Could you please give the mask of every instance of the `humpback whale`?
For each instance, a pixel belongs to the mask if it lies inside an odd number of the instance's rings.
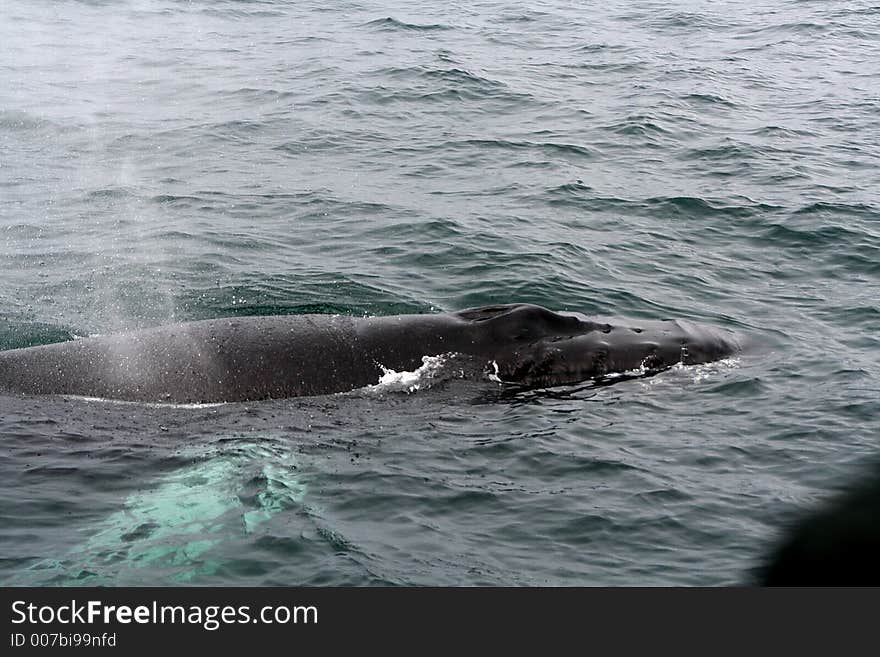
[[[694,364],[725,358],[736,351],[737,344],[729,332],[684,321],[630,321],[618,325],[596,322],[579,313],[555,312],[536,305],[514,304],[480,307],[450,313],[365,317],[326,315],[251,316],[197,321],[0,352],[0,391],[7,393],[74,395],[133,401],[180,403],[234,402],[346,392],[378,382],[385,369],[401,371],[419,368],[423,357],[452,353],[475,359],[501,380],[535,388],[569,384],[632,370],[657,371],[679,363]]]

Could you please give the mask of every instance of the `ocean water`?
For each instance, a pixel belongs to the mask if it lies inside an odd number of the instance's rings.
[[[235,315],[326,312],[362,315],[449,311],[488,303],[527,302],[594,315],[692,319],[732,329],[749,345],[736,359],[613,384],[512,393],[489,381],[439,381],[416,390],[386,385],[341,395],[184,408],[72,398],[0,396],[0,583],[54,585],[725,585],[745,583],[793,517],[854,477],[880,452],[880,12],[876,1],[676,2],[486,2],[137,0],[35,1],[0,5],[0,349],[175,322]]]

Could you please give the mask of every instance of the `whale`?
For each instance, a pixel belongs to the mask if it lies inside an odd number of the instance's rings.
[[[7,394],[84,396],[118,400],[167,403],[243,402],[345,392],[378,383],[385,371],[412,371],[422,365],[425,356],[454,354],[476,364],[497,380],[530,388],[543,388],[606,378],[615,373],[660,371],[680,363],[690,365],[721,359],[732,355],[740,348],[732,332],[683,320],[624,320],[613,323],[596,321],[577,312],[557,312],[532,304],[504,304],[465,309],[457,312],[363,317],[315,314],[235,317],[194,321],[50,344],[0,351],[0,392]]]

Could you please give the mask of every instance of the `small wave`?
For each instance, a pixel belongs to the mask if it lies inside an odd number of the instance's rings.
[[[267,128],[267,123],[261,121],[233,120],[231,121],[220,122],[209,126],[205,126],[207,133],[213,138],[221,142],[231,142],[249,144],[251,143],[255,135],[263,131]]]
[[[812,131],[776,125],[767,125],[750,131],[750,134],[762,137],[793,139],[801,139],[805,137],[814,137],[817,135]]]
[[[88,191],[85,197],[89,200],[110,199],[130,199],[137,198],[137,193],[132,188],[118,187],[107,187]]]
[[[749,205],[722,205],[718,203],[714,204],[707,200],[699,197],[679,196],[681,197],[656,197],[647,199],[646,203],[656,209],[673,214],[696,218],[720,215],[740,218],[749,217],[769,211],[779,209],[774,206],[760,203]]]
[[[870,205],[858,203],[859,204],[852,204],[821,202],[815,202],[795,210],[793,214],[798,215],[817,215],[821,216],[836,215],[859,216],[875,220],[880,218],[880,211],[876,208]]]
[[[185,195],[161,194],[152,197],[152,201],[158,204],[182,205],[183,207],[187,207],[193,204],[203,203],[207,200],[197,196]]]
[[[716,200],[709,200],[698,197],[653,197],[642,200],[613,197],[601,197],[592,195],[592,189],[580,181],[576,184],[569,183],[548,189],[544,193],[550,205],[570,205],[598,212],[624,212],[636,215],[647,216],[667,215],[691,219],[719,217],[745,218],[765,215],[779,210],[779,207],[744,199],[742,203],[736,205],[724,204]]]
[[[772,25],[752,30],[751,35],[764,34],[775,34],[779,33],[786,34],[814,34],[826,32],[833,30],[835,26],[833,23],[829,24],[823,24],[808,22],[791,22]]]
[[[466,139],[455,141],[448,141],[437,145],[435,148],[456,150],[466,148],[475,148],[481,150],[517,151],[528,152],[536,155],[539,154],[545,157],[574,157],[578,159],[587,159],[594,160],[598,154],[586,146],[571,143],[539,142],[498,139]]]
[[[156,240],[160,242],[165,242],[184,243],[194,239],[194,234],[186,231],[173,229],[161,229],[151,233],[151,236]],[[228,259],[234,262],[239,262],[238,260],[230,256],[229,255]]]
[[[272,88],[246,87],[239,87],[241,88],[221,91],[218,95],[236,98],[244,98],[260,100],[265,102],[285,100],[299,97],[296,93],[289,91],[282,91]]]
[[[507,86],[502,82],[484,77],[462,68],[453,67],[445,69],[426,69],[422,70],[421,75],[425,78],[439,80],[456,84],[475,85],[494,88]]]
[[[679,158],[685,161],[701,160],[726,161],[739,165],[756,157],[758,154],[752,147],[746,144],[732,143],[726,143],[721,145],[710,147],[690,149],[682,153]]]
[[[826,225],[813,228],[799,228],[777,223],[773,223],[768,226],[759,237],[762,243],[776,244],[782,246],[806,248],[821,250],[836,246],[852,249],[862,245],[862,241],[867,237],[866,233],[837,225]],[[870,250],[876,252],[876,246]]]
[[[865,335],[877,335],[880,330],[880,308],[868,305],[859,306],[837,307],[828,309],[823,314],[830,323],[835,323],[848,329],[859,326],[865,328]]]
[[[0,110],[0,130],[7,131],[19,130],[22,131],[36,130],[53,126],[52,122],[41,117],[33,115],[23,111],[13,110]]]
[[[590,44],[585,44],[574,47],[575,52],[585,53],[610,52],[615,52],[627,50],[628,46],[606,43],[594,43]]]
[[[671,135],[671,131],[658,123],[654,117],[647,115],[632,115],[626,117],[620,121],[600,127],[601,130],[607,131],[620,136],[629,136],[640,137],[650,141]]]
[[[399,101],[485,100],[489,99],[521,103],[533,102],[534,98],[529,94],[513,91],[505,81],[493,79],[454,64],[450,67],[412,66],[392,66],[373,71],[372,75],[379,77],[384,82],[368,90],[363,97],[370,102],[384,104]]]
[[[234,3],[234,6],[221,6],[217,7],[210,5],[196,10],[199,14],[224,19],[245,19],[268,18],[277,18],[286,16],[286,12],[279,9],[268,9],[259,6],[255,8],[247,7],[242,7],[239,5],[247,3]],[[162,13],[167,13],[174,15],[173,10],[166,10]]]
[[[592,71],[604,73],[634,73],[641,72],[645,67],[644,63],[632,61],[627,61],[623,62],[584,62],[564,64],[562,66],[568,69],[574,69],[584,71]]]
[[[411,23],[396,19],[392,17],[386,17],[367,22],[363,25],[381,30],[400,30],[422,32],[443,31],[455,29],[452,26],[443,24],[419,24]]]
[[[69,328],[50,324],[17,322],[3,320],[0,324],[0,350],[6,350],[50,344],[69,341],[78,336]]]
[[[712,94],[694,93],[683,96],[683,100],[696,104],[707,105],[718,105],[730,108],[735,108],[737,104],[720,96]]]

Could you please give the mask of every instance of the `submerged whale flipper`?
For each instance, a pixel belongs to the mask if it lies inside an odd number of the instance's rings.
[[[501,380],[541,387],[579,382],[611,373],[645,368],[660,369],[679,363],[691,364],[715,360],[732,354],[738,348],[728,333],[685,322],[632,322],[627,326],[596,323],[577,313],[558,313],[528,303],[474,308],[452,313],[359,318],[327,315],[298,315],[207,320],[0,352],[0,391],[33,394],[67,394],[127,400],[183,403],[241,401],[343,392],[378,382],[384,370],[416,370],[424,357],[453,352],[474,357],[495,368]]]

